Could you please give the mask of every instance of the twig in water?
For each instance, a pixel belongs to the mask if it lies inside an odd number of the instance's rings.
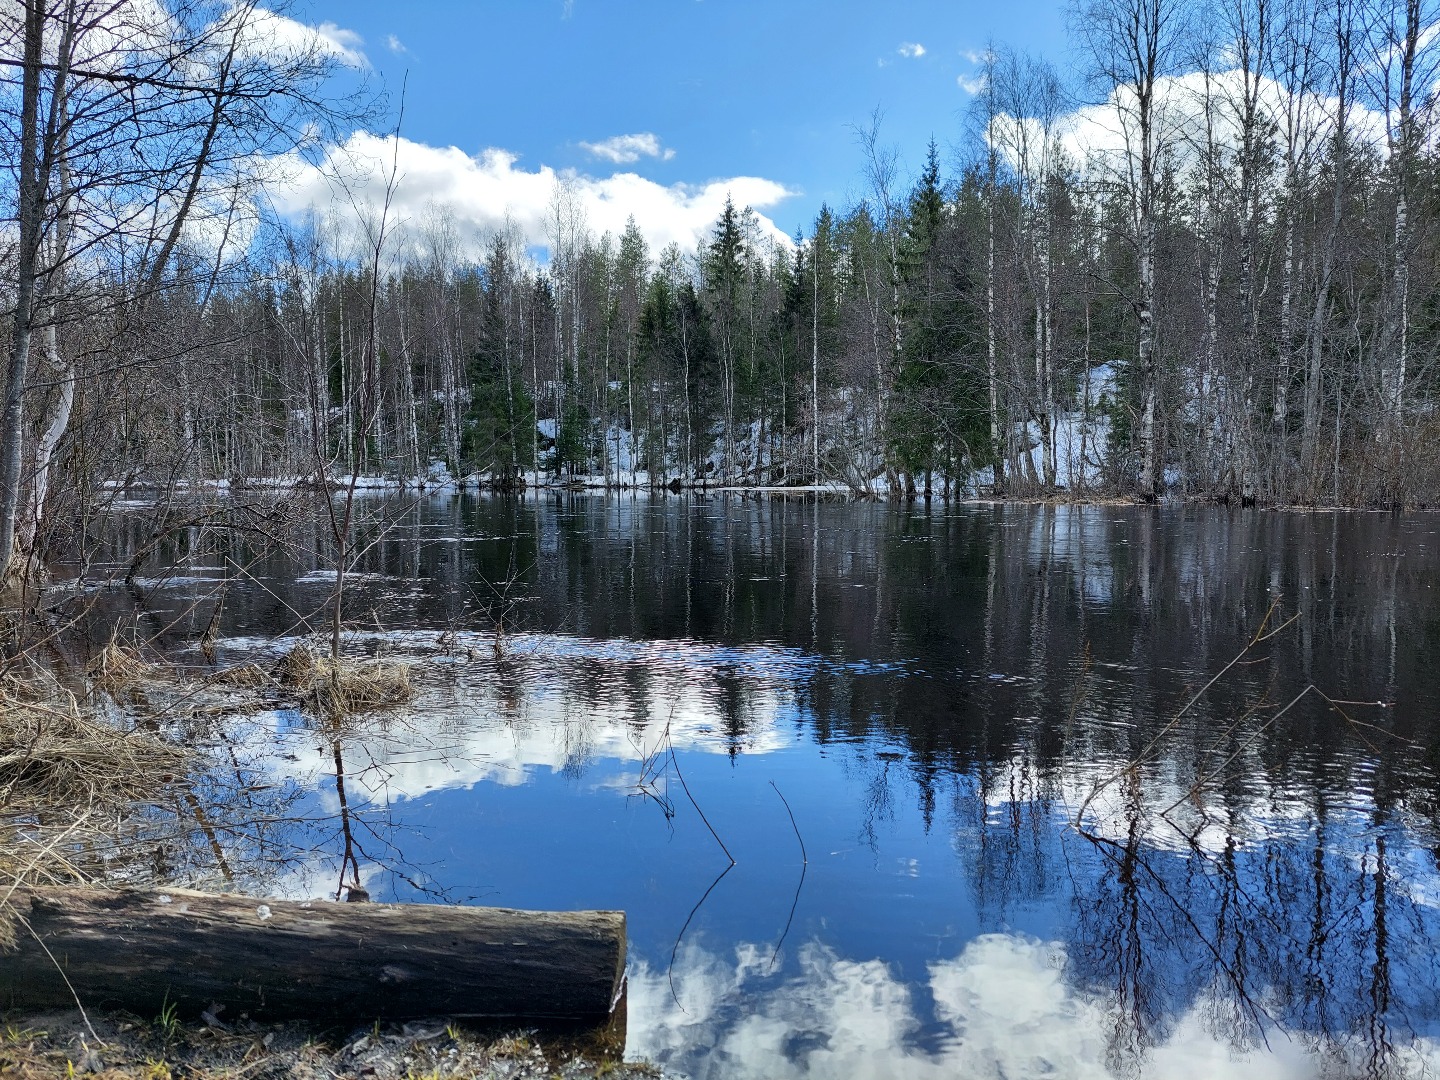
[[[656,763],[661,757],[663,749],[668,747],[670,731],[670,721],[668,718],[665,728],[655,746],[648,754],[643,751],[643,744],[637,739],[631,740],[641,754],[641,772],[634,795],[653,799],[661,808],[667,823],[672,823],[676,813],[675,804],[668,794],[668,783],[664,794],[656,790],[656,782],[662,778],[667,770],[656,768]]]
[[[802,855],[802,870],[787,921],[772,953],[769,967],[772,972],[780,950],[793,922],[794,915],[798,907],[798,902],[808,871],[808,855],[791,807],[773,780],[769,782],[785,806],[799,843]]]
[[[685,932],[700,908],[708,897],[724,878],[736,865],[733,858],[729,865],[717,876],[691,910],[680,931],[672,948],[669,966],[667,970],[667,978],[673,999],[682,1012],[688,1013],[680,1002],[673,982],[673,971],[678,950]]]
[[[711,884],[688,915],[677,937],[672,950],[667,976],[672,995],[681,1011],[686,1012],[678,999],[673,980],[673,969],[678,950],[684,935],[695,915],[711,893],[737,863],[695,800],[684,779],[678,764],[669,730],[668,720],[665,735],[669,760],[686,795],[708,830],[728,859],[729,864]]]
[[[1242,662],[1255,646],[1273,638],[1299,619],[1299,612],[1270,630],[1266,629],[1280,602],[1280,596],[1275,596],[1255,633],[1235,657],[1205,683],[1127,765],[1097,784],[1083,802],[1074,820],[1074,826],[1080,830],[1084,813],[1099,794],[1122,776],[1143,764],[1153,751],[1177,726],[1184,717],[1215,684]]]
[[[1322,698],[1349,723],[1356,727],[1376,727],[1352,719],[1330,698],[1312,683],[1303,688],[1295,697],[1265,721],[1250,738],[1245,740],[1210,772],[1194,782],[1186,793],[1162,811],[1160,816],[1166,817],[1182,803],[1194,796],[1212,782],[1272,725],[1297,705],[1308,695],[1313,693]],[[1357,737],[1373,750],[1379,750],[1358,731]]]
[[[776,784],[772,780],[769,785],[774,789],[784,805],[789,816],[800,846],[802,855],[802,865],[808,865],[808,855],[792,809]]]
[[[706,827],[729,860],[731,866],[735,865],[736,861],[707,818],[692,795],[679,768],[672,742],[669,747],[669,758],[674,767],[676,776],[680,783],[687,797],[696,810]]]

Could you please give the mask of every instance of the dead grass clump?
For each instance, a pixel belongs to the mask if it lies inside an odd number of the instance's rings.
[[[274,675],[283,684],[314,700],[318,710],[331,717],[342,716],[403,704],[413,696],[409,665],[379,659],[363,660],[344,658],[337,660],[319,655],[306,644],[296,646],[279,661]]]
[[[409,665],[380,660],[358,661],[342,661],[337,665],[327,664],[331,669],[323,681],[332,700],[345,713],[364,711],[402,704],[413,696]]]
[[[282,685],[304,690],[309,688],[316,679],[319,666],[319,660],[314,650],[302,642],[296,645],[280,659],[274,670],[274,676]]]
[[[154,801],[166,787],[189,774],[190,752],[149,732],[120,730],[82,707],[75,697],[52,682],[34,686],[9,677],[0,681],[0,948],[14,939],[14,919],[4,899],[7,884],[72,884],[92,881],[100,868],[94,866],[94,851],[113,846],[118,823],[137,802]]]
[[[96,685],[113,695],[135,688],[144,682],[158,679],[160,669],[144,660],[139,651],[112,638],[91,662],[87,673]]]
[[[38,700],[10,685],[0,685],[0,806],[11,815],[61,808],[71,813],[81,808],[115,807],[154,797],[156,790],[185,771],[190,752],[153,734],[137,730],[122,731],[84,712],[71,694]]]
[[[211,682],[239,689],[257,689],[273,685],[275,679],[256,663],[247,663],[222,670],[211,677]]]

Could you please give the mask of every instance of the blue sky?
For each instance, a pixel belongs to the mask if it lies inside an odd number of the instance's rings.
[[[745,177],[765,178],[792,194],[768,200],[763,211],[784,234],[808,228],[822,200],[841,207],[856,200],[863,187],[861,155],[851,128],[883,110],[882,141],[898,146],[906,178],[919,169],[932,134],[948,167],[961,140],[971,96],[960,83],[974,81],[977,54],[993,39],[1067,62],[1063,8],[1054,0],[1021,0],[996,6],[968,0],[898,0],[888,3],[829,0],[421,0],[406,4],[373,0],[314,0],[295,14],[351,32],[394,103],[408,71],[403,137],[431,147],[455,146],[470,156],[495,147],[515,155],[514,170],[571,169],[592,178],[630,171],[667,188]],[[603,155],[606,140],[628,135],[653,136],[610,147],[612,160]]]

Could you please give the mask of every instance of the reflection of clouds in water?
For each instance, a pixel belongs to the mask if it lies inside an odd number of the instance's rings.
[[[271,898],[301,901],[334,898],[340,881],[340,869],[339,856],[313,852],[292,860],[271,879],[264,881],[262,894]],[[359,865],[360,884],[371,889],[385,875],[385,868],[372,862],[362,861]]]
[[[1204,997],[1147,1050],[1143,1062],[1113,1062],[1108,1041],[1118,1019],[1104,995],[1075,989],[1066,982],[1064,947],[1010,934],[988,934],[972,940],[957,958],[930,963],[928,987],[942,1036],[922,1041],[922,1021],[910,989],[880,960],[851,961],[814,940],[799,948],[797,974],[767,976],[769,950],[742,945],[730,962],[696,945],[682,948],[673,974],[678,1007],[662,964],[633,963],[629,979],[629,1052],[694,1077],[832,1078],[848,1080],[898,1076],[918,1078],[1108,1078],[1116,1072],[1173,1080],[1302,1080],[1324,1071],[1324,1064],[1308,1052],[1308,1039],[1271,1030],[1268,1043],[1238,1053],[1228,1033],[1214,1031],[1209,1017],[1222,1012]],[[1434,1069],[1440,1062],[1440,1048],[1427,1042],[1404,1052],[1400,1075]]]
[[[1020,753],[991,766],[977,795],[984,802],[988,824],[1001,824],[1014,809],[1037,806],[1073,822],[1083,809],[1083,827],[1089,834],[1124,845],[1133,835],[1148,848],[1181,854],[1196,853],[1215,855],[1225,852],[1232,843],[1241,847],[1310,835],[1315,821],[1315,792],[1281,782],[1238,788],[1209,782],[1196,789],[1197,775],[1182,772],[1174,760],[1151,762],[1139,775],[1129,772],[1129,761],[1089,747],[1086,756],[1050,765]],[[1356,782],[1349,787],[1349,804],[1333,804],[1327,808],[1328,821],[1359,830],[1375,815],[1374,796]],[[1267,774],[1257,746],[1251,751],[1244,767],[1247,776],[1263,779]]]
[[[506,640],[506,665],[515,665],[508,682],[520,688],[512,694],[494,661],[485,656],[494,639],[480,635],[461,635],[447,655],[417,649],[435,649],[436,634],[380,634],[389,659],[435,665],[439,679],[421,681],[422,692],[402,710],[350,724],[341,745],[356,797],[375,801],[412,799],[436,790],[466,788],[483,782],[520,787],[539,768],[583,779],[591,761],[634,761],[634,778],[605,773],[589,781],[596,789],[634,786],[643,758],[661,749],[665,731],[677,752],[729,754],[732,743],[745,754],[770,753],[792,744],[778,723],[789,698],[778,675],[774,685],[746,684],[743,732],[729,735],[721,697],[716,690],[715,675],[737,669],[783,671],[804,660],[785,650],[721,648],[693,642],[672,642],[656,647],[629,641],[602,642],[522,634]],[[309,787],[334,773],[333,749],[319,732],[293,725],[293,713],[262,714],[252,736],[258,757],[265,758],[264,748],[282,741],[288,756],[268,755],[267,766],[277,778],[292,778]],[[231,638],[224,647],[251,656],[279,656],[296,643]],[[331,812],[338,810],[334,793],[321,782],[320,799]],[[625,676],[635,670],[646,675],[642,693]],[[576,660],[596,665],[597,671],[579,673]]]

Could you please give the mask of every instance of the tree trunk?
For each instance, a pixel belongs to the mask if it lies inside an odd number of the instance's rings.
[[[990,170],[986,201],[987,213],[986,337],[987,345],[987,381],[989,405],[989,422],[993,461],[993,475],[992,494],[1001,498],[1005,493],[1005,441],[1002,437],[1000,410],[1000,394],[997,349],[996,314],[996,240],[995,236],[996,156],[993,149],[989,156]]]
[[[542,1020],[604,1021],[610,1014],[624,982],[625,918],[622,912],[589,911],[558,913],[428,905],[282,901],[193,892],[35,888],[15,891],[6,910],[25,923],[14,927],[15,948],[0,953],[0,999],[12,1008],[39,1010],[83,1005],[154,1015],[170,1005],[191,1016],[220,1003],[230,1016],[348,1022],[440,1016]]]
[[[1139,316],[1138,367],[1142,397],[1140,418],[1143,459],[1140,481],[1140,494],[1144,499],[1153,500],[1158,496],[1162,483],[1156,421],[1157,367],[1155,355],[1153,319],[1155,228],[1148,210],[1143,210],[1140,231],[1138,308]]]
[[[0,583],[9,576],[13,554],[17,516],[21,501],[21,467],[24,427],[23,404],[28,372],[33,317],[38,306],[37,284],[42,212],[46,185],[41,174],[39,126],[40,71],[43,59],[44,0],[30,0],[25,9],[18,201],[18,245],[15,282],[16,294],[3,416],[0,420]]]
[[[59,351],[56,328],[52,325],[45,327],[46,350],[52,373],[59,379],[59,387],[34,450],[31,485],[25,512],[18,525],[19,545],[22,551],[29,551],[40,531],[49,485],[50,467],[55,452],[68,426],[75,396],[76,374],[73,366],[62,361]]]

